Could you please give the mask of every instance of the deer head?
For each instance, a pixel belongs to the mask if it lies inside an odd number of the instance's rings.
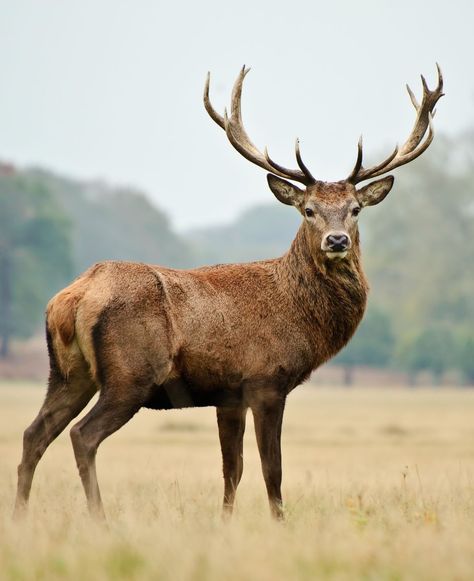
[[[244,78],[250,69],[243,67],[234,85],[231,100],[231,114],[229,118],[226,109],[223,116],[216,112],[209,99],[210,74],[208,74],[204,92],[204,105],[211,118],[224,130],[232,146],[246,159],[270,172],[267,176],[269,187],[279,201],[297,208],[304,218],[312,250],[329,259],[343,259],[349,253],[358,234],[357,219],[360,212],[364,207],[379,204],[387,195],[394,184],[394,177],[389,175],[359,188],[355,186],[366,180],[380,176],[415,159],[427,149],[434,137],[432,122],[435,104],[443,94],[443,76],[437,64],[438,85],[432,92],[428,87],[425,79],[422,75],[423,95],[420,105],[407,84],[407,89],[416,113],[415,123],[409,137],[401,147],[397,146],[391,154],[380,163],[369,168],[363,168],[362,137],[359,141],[357,159],[353,170],[346,179],[336,182],[325,182],[315,179],[302,160],[298,138],[295,147],[296,160],[299,169],[287,169],[271,159],[266,148],[262,152],[252,143],[243,126],[241,112],[241,97]],[[299,182],[304,188],[299,187],[291,182]]]

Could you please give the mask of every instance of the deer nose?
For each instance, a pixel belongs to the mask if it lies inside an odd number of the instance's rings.
[[[350,239],[346,234],[342,233],[331,233],[326,238],[326,246],[329,251],[336,252],[341,252],[345,251],[349,248],[350,244]]]

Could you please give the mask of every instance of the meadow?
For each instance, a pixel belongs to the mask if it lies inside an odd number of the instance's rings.
[[[5,381],[0,384],[0,579],[5,580],[100,580],[105,579],[204,580],[251,580],[274,581],[299,579],[430,580],[438,579],[469,580],[474,579],[474,389],[356,389],[301,387],[289,396],[283,432],[285,523],[275,523],[270,519],[250,413],[245,441],[245,469],[232,522],[221,522],[220,511],[223,484],[215,415],[213,408],[167,412],[141,411],[128,425],[104,442],[98,452],[98,475],[108,519],[107,529],[90,522],[67,430],[54,442],[39,465],[33,485],[30,512],[24,523],[12,523],[11,516],[23,430],[35,415],[45,394],[41,385]]]

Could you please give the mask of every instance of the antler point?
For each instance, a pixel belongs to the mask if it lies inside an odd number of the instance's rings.
[[[409,86],[410,85],[406,84],[406,88],[409,95],[411,101],[415,109],[418,111],[419,107],[418,101],[417,100],[413,92]]]
[[[443,76],[440,65],[439,65],[437,61],[436,64],[438,75],[438,85],[437,89],[440,91],[442,91],[443,85]],[[443,96],[443,93],[440,95]]]

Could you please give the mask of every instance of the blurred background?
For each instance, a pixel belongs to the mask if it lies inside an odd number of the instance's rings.
[[[2,82],[0,111],[0,378],[45,378],[47,365],[43,334],[43,312],[49,297],[95,261],[106,259],[135,260],[186,268],[217,262],[247,261],[278,256],[287,250],[300,222],[298,212],[278,203],[266,186],[265,173],[239,156],[203,109],[202,93],[206,72],[212,70],[211,97],[218,111],[228,106],[233,82],[243,62],[252,67],[243,93],[244,122],[254,142],[283,164],[293,166],[293,138],[300,136],[304,159],[318,179],[335,180],[345,178],[354,163],[358,136],[363,131],[367,163],[383,157],[408,135],[415,116],[404,86],[407,81],[418,96],[422,94],[419,72],[435,87],[437,60],[444,71],[446,96],[439,102],[434,143],[420,159],[396,172],[396,185],[385,202],[360,216],[364,262],[372,290],[367,314],[354,340],[335,360],[315,374],[315,383],[439,385],[474,385],[474,94],[472,22],[474,10],[470,2],[410,1],[260,2],[240,1],[238,6],[212,0],[192,4],[144,1],[0,0],[0,61]]]

